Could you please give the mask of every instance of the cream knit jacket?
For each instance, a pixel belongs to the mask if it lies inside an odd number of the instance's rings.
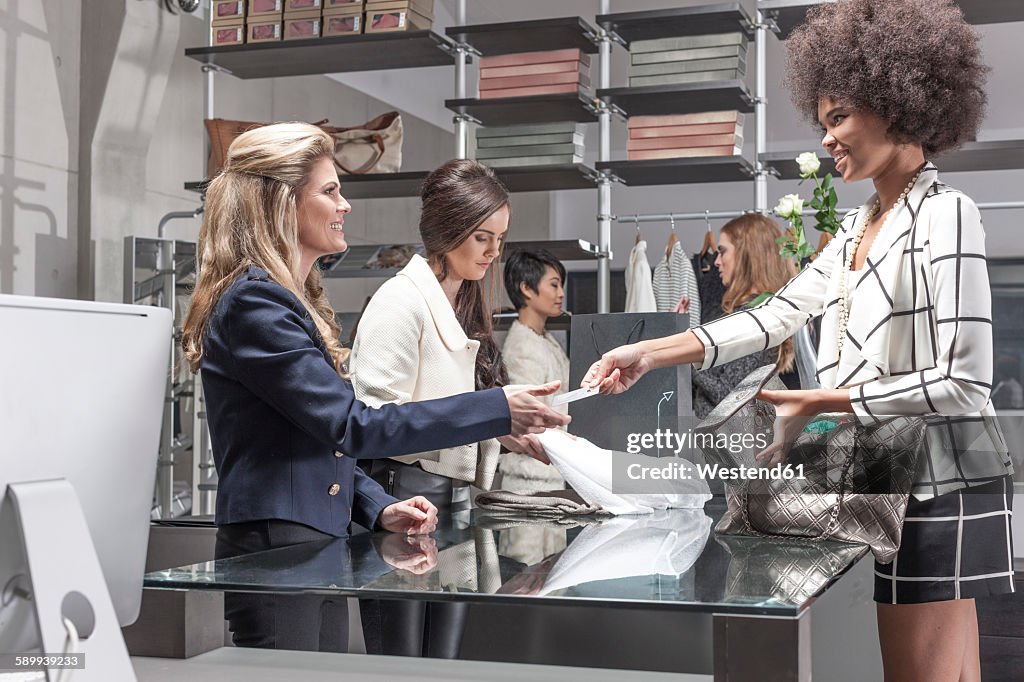
[[[360,318],[349,364],[354,390],[358,398],[373,407],[388,403],[401,403],[446,397],[475,390],[475,364],[480,342],[468,338],[458,321],[455,312],[426,260],[415,254],[408,265],[392,279],[384,283],[374,295]],[[418,462],[425,471],[472,483],[485,490],[491,489],[497,466],[500,446],[497,440],[492,439],[478,443],[393,458],[404,463]]]
[[[506,338],[501,352],[511,384],[542,384],[556,380],[561,381],[560,394],[570,390],[569,383],[570,362],[560,344],[547,332],[541,337],[520,321],[514,320]],[[565,483],[556,468],[524,455],[508,453],[501,456],[499,468],[502,474],[501,489],[522,493],[560,489]],[[553,409],[563,414],[568,414],[568,406],[560,406]],[[540,399],[550,405],[551,397]]]

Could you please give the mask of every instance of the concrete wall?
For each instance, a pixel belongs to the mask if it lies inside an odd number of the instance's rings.
[[[156,236],[159,219],[169,211],[191,211],[199,205],[199,195],[183,190],[184,182],[203,178],[205,170],[204,92],[207,82],[196,61],[184,57],[184,49],[207,44],[207,27],[201,14],[173,16],[162,10],[157,0],[114,0],[88,4],[83,17],[81,0],[0,0],[0,28],[4,45],[0,89],[3,94],[0,215],[0,293],[121,300],[123,281],[122,243],[125,235]],[[245,81],[219,74],[214,77],[214,114],[219,117],[261,121],[329,119],[338,124],[355,125],[396,107],[325,76]],[[345,227],[353,243],[417,241],[418,199],[357,200]],[[404,170],[428,170],[454,156],[453,133],[403,111],[405,131]],[[514,200],[516,239],[546,238],[549,229],[548,194],[517,195]],[[332,302],[339,311],[356,310],[382,280],[328,280]],[[167,237],[197,239],[199,219],[169,222]],[[450,88],[451,69],[444,70]]]

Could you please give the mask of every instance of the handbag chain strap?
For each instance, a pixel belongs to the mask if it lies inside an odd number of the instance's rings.
[[[801,540],[820,541],[829,539],[838,521],[839,516],[846,487],[849,482],[856,448],[856,436],[849,453],[845,459],[839,482],[839,489],[837,499],[831,509],[829,521],[819,535],[813,536],[801,536]],[[740,503],[742,517],[746,531],[752,535],[765,538],[794,538],[786,535],[767,533],[754,529],[749,517],[749,492],[746,485],[740,491],[741,498]]]

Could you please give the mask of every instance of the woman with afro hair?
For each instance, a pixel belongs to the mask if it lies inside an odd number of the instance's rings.
[[[971,198],[943,183],[930,160],[973,136],[984,114],[986,73],[975,34],[951,0],[841,0],[816,6],[788,41],[787,81],[797,108],[821,129],[822,144],[845,182],[872,180],[875,193],[844,219],[842,229],[815,261],[764,303],[674,336],[645,341],[612,350],[595,363],[583,382],[610,394],[625,391],[649,370],[689,362],[704,370],[780,344],[815,317],[821,316],[818,368],[821,390],[761,392],[786,420],[773,444],[758,457],[769,465],[784,461],[790,442],[812,416],[822,412],[852,412],[867,424],[887,415],[925,416],[927,447],[916,471],[898,555],[890,564],[875,563],[875,597],[885,679],[902,682],[980,681],[979,640],[974,598],[1014,591],[1011,535],[1012,468],[991,402],[992,354],[991,302],[980,213]]]

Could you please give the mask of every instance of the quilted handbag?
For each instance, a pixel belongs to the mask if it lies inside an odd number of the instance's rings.
[[[782,542],[754,537],[720,536],[715,539],[730,555],[726,575],[724,600],[731,603],[761,602],[768,599],[795,604],[803,604],[817,595],[841,573],[863,549],[846,543],[800,542]]]
[[[829,539],[868,545],[879,563],[890,563],[899,549],[906,508],[917,465],[925,446],[926,421],[920,417],[895,416],[868,423],[849,413],[822,413],[813,418],[791,446],[785,464],[795,475],[791,477],[750,477],[726,488],[728,509],[715,529],[719,534],[770,537],[797,537],[813,540]],[[753,397],[775,377],[775,366],[765,366],[752,373],[695,429],[699,433],[731,433],[750,426],[763,429],[774,422],[774,407]],[[721,448],[701,447],[708,458],[725,466],[736,466],[724,458]],[[745,466],[761,466],[746,460]]]

